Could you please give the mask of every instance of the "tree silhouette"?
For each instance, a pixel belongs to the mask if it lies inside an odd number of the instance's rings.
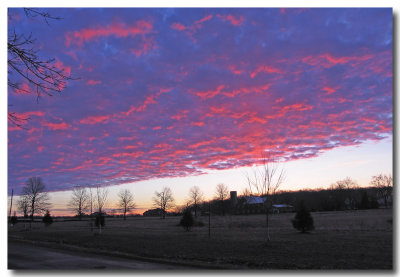
[[[85,187],[80,186],[76,186],[75,188],[74,186],[72,193],[72,197],[69,203],[68,202],[68,206],[74,210],[79,219],[81,219],[82,215],[83,215],[85,210],[89,209],[89,196]]]
[[[99,228],[100,228],[100,234],[101,232],[101,227],[104,227],[105,225],[105,219],[103,214],[97,213],[95,220],[95,226]]]
[[[192,203],[194,207],[195,217],[197,217],[197,211],[199,203],[203,200],[204,196],[203,192],[201,191],[199,187],[195,186],[192,186],[189,192],[189,202],[191,205]]]
[[[19,210],[23,213],[25,219],[26,218],[28,217],[29,207],[29,197],[26,195],[22,195],[17,202],[17,206]]]
[[[273,203],[272,199],[274,195],[277,191],[283,182],[285,177],[285,173],[284,169],[280,167],[280,164],[275,162],[272,158],[262,155],[261,158],[261,167],[253,169],[253,175],[246,174],[247,181],[251,194],[257,195],[260,197],[264,197],[264,201],[263,204],[266,215],[266,230],[267,234],[266,238],[268,243],[270,241],[269,226],[269,214]]]
[[[10,222],[10,223],[14,225],[18,223],[18,219],[15,212],[14,211],[14,215],[12,217],[11,215]]]
[[[369,209],[370,207],[370,203],[367,191],[365,189],[362,193],[361,202],[360,200],[359,208],[362,209]]]
[[[64,69],[56,65],[57,61],[53,58],[43,60],[40,57],[39,51],[34,48],[35,40],[31,34],[27,36],[23,34],[18,34],[14,31],[9,30],[7,43],[8,57],[7,63],[8,67],[8,86],[13,92],[20,93],[36,93],[36,102],[41,96],[45,95],[52,96],[54,92],[61,92],[66,86],[68,80],[74,80]],[[37,9],[28,8],[24,8],[25,15],[29,18],[38,16],[43,18],[48,25],[48,19],[57,20],[62,18],[52,16],[46,12],[41,11]],[[8,111],[8,121],[16,126],[21,127],[30,118],[16,114],[18,113]],[[9,14],[9,20],[13,20],[13,16]]]
[[[378,189],[378,192],[380,196],[384,199],[384,203],[386,208],[388,207],[388,200],[392,193],[393,187],[393,179],[391,175],[390,174],[386,175],[380,174],[379,175],[373,176],[371,181],[371,185],[372,185]]]
[[[184,227],[186,231],[190,231],[190,229],[194,224],[194,219],[190,210],[189,209],[185,209],[182,219],[180,221],[180,225]]]
[[[310,231],[314,229],[314,224],[313,219],[311,215],[305,206],[304,201],[301,201],[300,203],[294,219],[292,219],[292,224],[294,228],[302,232],[303,233]]]
[[[99,227],[99,231],[101,235],[101,227],[103,227],[105,223],[104,222],[103,209],[106,203],[108,196],[108,190],[105,188],[98,186],[96,188],[95,202],[98,212],[96,218],[96,223],[95,221],[96,227]]]
[[[220,202],[221,211],[222,215],[225,215],[224,202],[224,200],[228,197],[229,193],[228,188],[225,184],[221,183],[216,186],[216,191],[215,193],[217,198]]]
[[[48,226],[53,223],[53,220],[50,214],[49,210],[47,210],[45,215],[42,220],[45,225]]]
[[[28,209],[32,221],[35,213],[42,213],[46,211],[50,206],[49,202],[49,197],[45,189],[45,185],[40,177],[30,177],[22,190],[22,197],[27,197]]]
[[[349,202],[349,205],[350,209],[355,209],[357,203],[356,198],[356,189],[359,188],[358,183],[353,180],[349,177],[347,177],[344,179],[336,182],[336,189],[339,190],[346,192],[346,195]]]
[[[133,196],[131,192],[127,189],[123,190],[121,190],[118,195],[119,197],[119,207],[122,209],[123,213],[123,217],[125,221],[126,219],[126,213],[135,208],[136,205],[135,204],[133,200]]]
[[[168,187],[164,187],[161,192],[159,192],[155,191],[155,195],[153,198],[153,200],[154,206],[160,208],[163,212],[163,217],[161,218],[165,219],[166,211],[174,206],[174,198],[173,198],[171,189]]]

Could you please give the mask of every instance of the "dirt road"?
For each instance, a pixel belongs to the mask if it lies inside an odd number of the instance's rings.
[[[88,253],[42,247],[30,243],[9,241],[8,244],[8,269],[53,269],[70,270],[76,269],[81,270],[88,269],[139,270],[171,270],[169,269],[192,270],[196,268],[186,266],[148,262],[108,256]]]

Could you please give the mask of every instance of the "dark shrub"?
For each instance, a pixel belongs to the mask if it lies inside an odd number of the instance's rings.
[[[16,217],[15,215],[10,218],[10,223],[14,225],[17,224],[18,220],[17,215]]]
[[[198,220],[195,220],[194,225],[192,226],[197,227],[203,227],[205,225],[202,221]]]
[[[186,229],[186,231],[190,231],[190,229],[194,224],[195,223],[193,218],[192,214],[189,209],[186,209],[183,214],[183,216],[180,222],[180,225]]]
[[[53,223],[53,220],[51,216],[49,211],[47,210],[45,215],[42,220],[45,225],[47,226]]]
[[[105,217],[101,214],[97,214],[95,220],[95,226],[98,227],[101,225],[103,228],[105,225]]]
[[[367,191],[363,191],[360,203],[359,204],[359,209],[369,209],[370,207],[370,202],[369,200]]]
[[[294,219],[292,219],[292,223],[294,228],[302,232],[303,233],[313,230],[314,228],[313,218],[305,206],[304,201],[301,201],[298,209]]]

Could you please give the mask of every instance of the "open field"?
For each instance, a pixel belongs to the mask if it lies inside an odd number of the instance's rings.
[[[106,226],[99,235],[97,229],[91,233],[88,221],[76,221],[56,222],[47,227],[40,223],[34,223],[31,230],[24,230],[24,223],[19,223],[13,227],[9,227],[9,238],[51,242],[67,245],[121,252],[143,257],[221,266],[225,268],[290,269],[393,269],[393,249],[392,210],[388,209],[313,213],[315,229],[311,234],[300,234],[292,228],[290,220],[294,217],[293,213],[271,215],[270,220],[270,230],[271,242],[265,246],[265,215],[211,216],[211,238],[208,237],[208,217],[200,217],[204,227],[195,227],[189,233],[177,225],[181,217],[168,217],[163,220],[156,217],[132,217],[125,221],[121,218],[106,218]]]

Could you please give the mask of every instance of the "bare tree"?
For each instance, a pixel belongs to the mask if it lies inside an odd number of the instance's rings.
[[[123,212],[124,220],[126,220],[126,213],[135,208],[136,206],[134,202],[132,193],[127,189],[123,189],[125,190],[121,190],[118,195],[119,197],[119,206],[122,210]]]
[[[72,193],[72,197],[69,203],[68,202],[68,206],[74,210],[79,218],[80,220],[83,214],[84,216],[84,211],[86,211],[89,207],[89,195],[86,188],[82,186],[76,186],[75,188],[74,186]]]
[[[28,206],[28,210],[30,213],[31,220],[33,220],[34,214],[39,213],[39,214],[43,213],[48,210],[50,205],[49,201],[49,197],[47,192],[45,192],[45,185],[40,177],[32,177],[28,179],[26,184],[22,190],[22,195],[27,198]]]
[[[189,195],[189,203],[193,204],[195,213],[195,217],[197,217],[197,211],[199,203],[201,203],[202,202],[204,198],[204,194],[203,193],[198,186],[194,186],[190,188]]]
[[[99,232],[101,235],[101,229],[103,222],[104,224],[103,210],[107,200],[108,196],[108,189],[98,186],[96,187],[95,204],[98,211],[97,218],[99,221],[99,225],[98,223],[99,228]]]
[[[349,205],[350,209],[355,209],[356,207],[357,202],[356,197],[356,189],[359,188],[358,183],[353,180],[349,177],[347,177],[344,179],[336,182],[336,189],[338,190],[342,190],[346,192],[346,195],[349,202]]]
[[[256,195],[264,199],[263,203],[266,215],[266,228],[267,234],[266,238],[268,243],[270,241],[269,226],[269,214],[273,204],[273,197],[283,182],[285,177],[285,171],[280,165],[272,159],[264,155],[261,158],[261,166],[254,169],[251,176],[247,173],[246,175],[247,183],[251,192],[251,194]]]
[[[245,197],[249,197],[251,194],[251,193],[250,189],[246,187],[247,188],[245,188],[242,190],[240,195]]]
[[[328,189],[329,191],[330,196],[328,197],[331,199],[334,210],[340,210],[344,209],[345,205],[345,201],[347,196],[346,190],[342,183],[340,183],[336,182],[331,184]]]
[[[108,189],[107,189],[103,187],[97,186],[96,189],[95,201],[95,205],[100,216],[103,212],[103,209],[106,203],[108,196]]]
[[[184,204],[180,205],[176,205],[175,204],[174,209],[173,211],[179,214],[183,214],[184,211],[188,208],[189,204],[189,202],[185,202]]]
[[[8,54],[8,85],[14,92],[21,93],[36,93],[36,102],[43,95],[47,95],[51,96],[54,92],[61,92],[66,86],[67,81],[73,79],[66,70],[57,65],[57,62],[54,58],[42,60],[38,51],[34,47],[35,40],[32,35],[26,36],[23,34],[18,34],[14,31],[9,31],[7,44]],[[57,20],[61,18],[52,16],[48,13],[35,9],[25,7],[24,11],[27,17],[34,17],[39,16],[43,18],[47,24],[49,19]],[[8,112],[8,121],[20,128],[29,118],[21,116],[13,112]],[[9,14],[9,20],[12,20],[12,15]]]
[[[155,195],[153,198],[153,200],[154,206],[160,208],[163,212],[163,219],[165,219],[166,211],[171,208],[174,207],[174,198],[173,198],[171,189],[168,187],[164,187],[161,192],[159,192],[155,191]]]
[[[89,186],[88,191],[88,208],[90,208],[90,220],[91,232],[93,232],[93,215],[94,199],[95,201],[93,193],[91,186],[90,188]]]
[[[220,202],[221,212],[224,216],[225,215],[224,202],[225,199],[227,199],[229,192],[228,188],[225,184],[221,183],[216,186],[216,190],[215,195],[216,193],[216,197]]]
[[[373,176],[371,181],[371,185],[377,188],[378,190],[379,195],[384,199],[385,206],[387,209],[388,205],[388,200],[390,196],[391,198],[393,187],[393,179],[391,175],[391,174],[386,175],[380,174],[379,175]]]
[[[29,199],[26,195],[22,195],[17,202],[17,206],[19,210],[23,213],[25,219],[26,218],[28,217],[29,205]]]

